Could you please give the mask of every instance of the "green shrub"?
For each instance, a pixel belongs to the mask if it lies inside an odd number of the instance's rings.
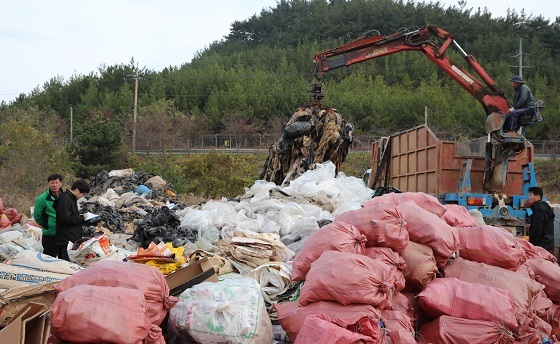
[[[187,187],[186,192],[206,197],[218,198],[221,197],[233,197],[244,193],[244,188],[249,186],[258,178],[260,171],[260,167],[264,161],[264,156],[262,159],[255,155],[226,154],[213,151],[207,154],[202,154],[194,155],[186,159],[182,168]]]
[[[350,152],[346,157],[346,159],[342,165],[341,170],[348,176],[353,176],[361,179],[363,174],[366,170],[371,168],[371,152]]]

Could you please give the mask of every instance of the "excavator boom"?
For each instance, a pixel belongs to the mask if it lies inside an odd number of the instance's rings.
[[[322,77],[324,73],[340,67],[347,66],[384,56],[405,51],[420,51],[479,101],[483,106],[487,115],[494,113],[506,114],[511,107],[511,103],[489,75],[484,70],[472,55],[466,54],[451,34],[433,25],[428,25],[421,29],[401,30],[390,35],[384,36],[375,31],[367,33],[348,43],[336,48],[317,53],[314,58],[314,71],[316,82],[312,87],[312,94],[316,100],[322,98]],[[455,63],[446,55],[446,51],[452,43],[464,57],[466,62],[478,76],[477,78],[459,65]],[[438,41],[442,42],[439,46]]]
[[[381,35],[378,30],[373,30],[344,45],[318,53],[314,56],[314,67],[308,80],[311,94],[316,104],[320,104],[320,100],[324,97],[322,86],[323,74],[338,68],[405,51],[420,51],[481,103],[487,115],[486,130],[489,135],[487,150],[487,163],[485,167],[484,187],[488,192],[499,193],[503,191],[507,169],[507,162],[510,157],[520,153],[526,148],[525,136],[516,133],[505,135],[502,130],[502,124],[506,114],[511,110],[512,105],[504,93],[473,56],[466,53],[454,39],[453,35],[446,31],[433,25],[428,25],[419,29],[403,29],[389,35]],[[452,45],[459,51],[474,74],[453,61],[445,52]]]

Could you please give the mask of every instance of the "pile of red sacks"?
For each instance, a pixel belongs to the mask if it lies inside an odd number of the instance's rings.
[[[457,205],[441,205],[435,197],[422,193],[400,193],[377,197],[365,203],[361,209],[349,211],[336,217],[334,222],[321,228],[309,237],[293,262],[292,281],[304,281],[299,300],[275,305],[281,325],[293,343],[406,343],[540,343],[544,340],[557,343],[555,339],[560,336],[560,266],[549,252],[513,235],[504,228],[478,224],[465,208]]]
[[[2,199],[0,196],[0,229],[10,227],[14,224],[19,223],[21,220],[23,215],[18,213],[18,211],[14,208],[10,208],[4,209],[4,204]]]

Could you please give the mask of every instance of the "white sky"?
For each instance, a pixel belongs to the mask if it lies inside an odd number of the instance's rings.
[[[127,64],[133,56],[140,66],[157,71],[169,66],[179,66],[190,61],[196,52],[228,34],[231,24],[236,20],[243,20],[260,13],[263,8],[276,7],[277,0],[73,0],[0,0],[0,101],[11,101],[21,93],[29,93],[35,86],[41,86],[53,77],[61,76],[67,79],[74,74],[87,74],[97,71],[100,65]],[[467,8],[485,6],[496,17],[506,15],[508,7],[519,11],[523,8],[534,15],[541,14],[552,21],[560,14],[560,2],[556,0],[467,0]],[[439,0],[444,7],[457,4],[458,0]]]

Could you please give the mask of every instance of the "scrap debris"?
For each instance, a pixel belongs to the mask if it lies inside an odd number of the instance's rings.
[[[344,161],[352,140],[353,125],[345,121],[337,110],[331,107],[324,108],[315,105],[310,107],[302,107],[294,113],[284,128],[282,137],[269,148],[269,153],[259,179],[273,182],[278,185],[284,186],[305,172],[315,163],[322,163],[329,160],[333,162],[339,172],[341,165]]]

